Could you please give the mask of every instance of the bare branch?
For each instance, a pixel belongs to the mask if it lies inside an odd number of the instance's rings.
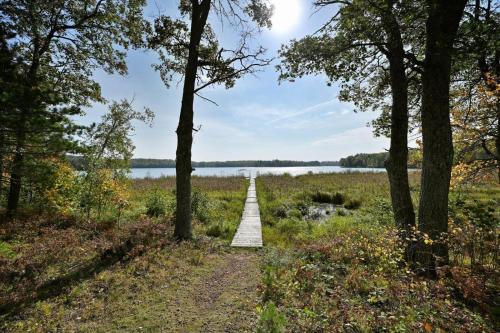
[[[199,94],[200,93],[195,92],[195,95],[217,106],[219,106],[216,102]]]

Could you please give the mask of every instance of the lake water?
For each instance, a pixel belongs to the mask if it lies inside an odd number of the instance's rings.
[[[294,176],[306,174],[310,172],[315,174],[322,173],[362,172],[385,172],[385,169],[381,168],[345,168],[337,166],[305,166],[301,167],[249,167],[245,168],[237,167],[218,167],[196,168],[192,175],[203,176],[215,176],[224,177],[242,175],[248,176],[250,174],[254,176],[266,174],[281,175],[286,173]],[[146,178],[144,177],[156,178],[164,176],[175,176],[175,168],[132,168],[130,176],[132,178]]]

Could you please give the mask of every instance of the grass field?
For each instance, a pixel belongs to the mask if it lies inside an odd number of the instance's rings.
[[[195,241],[178,244],[171,239],[175,205],[175,178],[130,180],[130,203],[119,218],[110,211],[99,221],[80,220],[70,216],[27,215],[25,219],[0,230],[0,331],[13,332],[138,332],[409,332],[493,332],[498,330],[498,238],[500,190],[496,184],[457,189],[452,193],[450,203],[450,234],[451,262],[438,281],[419,279],[402,261],[402,255],[393,225],[386,174],[381,173],[348,173],[297,176],[262,176],[257,178],[257,190],[263,226],[264,250],[235,250],[228,247],[238,225],[244,204],[248,180],[240,178],[193,177],[193,208]],[[411,174],[412,197],[418,206],[418,174]]]

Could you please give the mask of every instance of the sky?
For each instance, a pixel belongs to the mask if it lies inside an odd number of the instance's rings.
[[[375,138],[367,124],[378,116],[375,112],[354,113],[352,105],[338,101],[338,85],[327,86],[325,77],[319,76],[304,77],[293,82],[279,82],[275,67],[279,62],[278,58],[273,64],[260,72],[238,80],[235,87],[227,90],[222,85],[204,89],[202,95],[218,103],[218,107],[197,97],[195,104],[194,126],[202,129],[194,134],[193,153],[192,160],[197,161],[243,160],[260,160],[279,159],[332,161],[354,154],[380,152],[390,147],[387,138]],[[96,72],[95,78],[101,85],[103,96],[108,100],[133,99],[136,109],[147,107],[157,114],[152,128],[138,122],[132,139],[136,148],[134,154],[136,158],[159,158],[174,159],[177,141],[175,132],[180,110],[182,83],[174,83],[167,89],[152,65],[158,62],[158,55],[151,51],[140,50],[128,52],[128,74],[124,76]],[[268,57],[276,57],[280,46],[295,38],[300,38],[317,30],[331,15],[331,9],[325,9],[315,14],[310,0],[270,0],[275,6],[272,30],[264,30],[254,41],[266,48]],[[150,0],[144,15],[153,20],[159,12],[177,14],[177,0]],[[82,123],[97,122],[107,107],[96,105],[81,119]],[[222,46],[234,46],[234,32],[227,27],[217,30]],[[209,20],[217,27],[216,16],[211,16]]]

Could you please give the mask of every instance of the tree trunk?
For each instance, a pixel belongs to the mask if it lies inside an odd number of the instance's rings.
[[[401,238],[405,241],[411,238],[415,225],[415,214],[410,191],[408,176],[408,124],[407,87],[406,76],[404,72],[403,62],[398,60],[391,60],[391,86],[393,102],[391,117],[391,132],[389,156],[386,162],[386,167],[388,174],[393,211],[397,227],[399,229]],[[411,244],[408,242],[405,251],[407,260],[412,261],[412,253]],[[397,62],[398,64],[393,66],[392,62]]]
[[[0,129],[0,207],[4,206],[3,205],[3,184],[4,178],[3,180],[4,168],[4,161],[5,137],[3,130],[4,129]]]
[[[496,90],[496,118],[497,124],[495,141],[496,157],[497,170],[498,182],[500,185],[500,91]],[[497,48],[495,52],[494,68],[495,72],[495,89],[498,89],[497,86],[500,86],[500,49]]]
[[[177,239],[184,240],[192,238],[191,190],[191,177],[192,169],[191,158],[193,123],[193,117],[194,113],[193,108],[196,79],[198,68],[198,49],[207,20],[211,4],[211,0],[205,0],[200,4],[193,3],[192,8],[191,31],[188,60],[186,65],[184,81],[183,93],[179,123],[176,131],[178,140],[176,155],[176,217],[174,235]]]
[[[21,184],[22,178],[22,172],[24,161],[24,156],[21,150],[18,149],[15,155],[13,160],[13,164],[10,177],[10,186],[8,195],[7,206],[7,211],[9,215],[15,213],[18,207],[20,195],[21,188],[22,182]]]
[[[16,141],[16,151],[14,155],[10,176],[10,186],[7,201],[7,214],[12,215],[16,212],[18,208],[20,195],[22,184],[22,174],[24,166],[24,151],[23,153],[26,138],[25,123],[25,118],[24,113],[20,117],[17,130]]]
[[[489,74],[491,69],[486,64],[486,60],[483,58],[479,60],[480,68],[484,82],[489,91],[496,95],[495,111],[496,121],[496,129],[491,129],[493,133],[495,144],[495,148],[493,152],[488,149],[486,141],[483,142],[483,147],[486,153],[491,156],[496,167],[497,171],[498,182],[500,185],[500,91],[497,89],[500,85],[500,50],[497,50],[495,54],[495,61],[493,65],[495,70],[494,75],[494,80],[490,80]]]
[[[26,81],[25,91],[23,95],[23,104],[20,108],[20,116],[16,126],[16,151],[14,155],[11,171],[10,182],[10,186],[7,203],[7,214],[11,215],[15,213],[18,207],[19,203],[20,194],[22,186],[22,174],[24,167],[24,153],[27,136],[27,130],[29,118],[36,108],[38,103],[37,80],[37,75],[40,63],[38,54],[39,48],[38,43],[35,43],[34,50],[34,55]]]
[[[450,122],[450,100],[449,96],[451,63],[453,45],[464,9],[467,0],[448,1],[444,0],[427,0],[428,17],[426,24],[426,46],[423,78],[422,115],[423,160],[418,228],[422,236],[426,234],[433,241],[425,243],[420,239],[416,255],[419,270],[425,275],[432,277],[436,276],[436,267],[448,263],[448,250],[446,242],[439,240],[448,232],[448,201],[453,155],[452,133]]]
[[[16,151],[13,159],[10,176],[10,186],[7,201],[7,215],[13,215],[18,208],[21,189],[22,187],[22,175],[24,167],[24,152],[26,140],[27,113],[28,113],[27,109],[22,108],[20,118],[17,124],[16,137]],[[26,98],[28,101],[32,97],[29,93]]]
[[[384,27],[388,36],[388,41],[387,46],[389,53],[390,74],[392,99],[391,120],[391,131],[389,157],[386,162],[386,167],[388,174],[393,212],[400,237],[405,244],[405,258],[408,262],[412,261],[413,254],[412,243],[407,240],[412,238],[411,235],[415,226],[415,215],[409,186],[408,173],[408,85],[404,61],[404,49],[398,22],[393,15],[392,1],[388,1],[388,12],[383,18]]]
[[[497,124],[495,141],[496,155],[497,172],[498,180],[499,185],[500,183],[500,96],[497,96],[496,107],[496,114],[497,120],[496,118]]]

